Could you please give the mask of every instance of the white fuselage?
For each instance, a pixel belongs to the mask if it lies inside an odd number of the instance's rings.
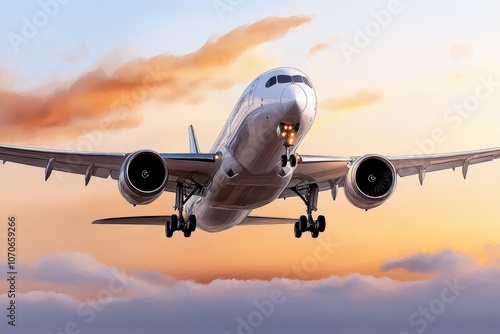
[[[203,196],[193,196],[185,205],[187,215],[196,215],[198,226],[203,230],[215,232],[231,228],[244,220],[253,209],[263,206],[277,199],[290,181],[295,169],[288,165],[282,168],[281,157],[285,152],[284,140],[280,135],[280,124],[299,124],[298,129],[293,135],[293,144],[290,148],[290,154],[294,154],[296,149],[311,127],[315,117],[317,106],[315,91],[306,75],[297,69],[289,68],[280,68],[265,73],[254,80],[244,92],[236,105],[212,149],[213,153],[220,150],[222,158],[214,175],[203,191]]]

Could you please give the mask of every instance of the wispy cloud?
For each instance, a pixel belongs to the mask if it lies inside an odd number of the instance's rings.
[[[310,56],[314,55],[319,52],[322,51],[324,51],[330,48],[336,42],[336,38],[332,38],[325,42],[319,43],[311,47],[308,51],[307,55]]]
[[[388,271],[398,269],[403,269],[410,272],[427,273],[441,273],[445,272],[448,273],[454,271],[471,268],[475,265],[474,261],[464,254],[458,254],[448,249],[433,254],[429,253],[418,253],[402,259],[392,260],[387,261],[380,266],[381,271]]]
[[[77,135],[95,128],[107,117],[118,118],[120,122],[113,122],[113,128],[126,128],[138,125],[142,118],[134,113],[134,106],[148,99],[160,99],[167,102],[197,103],[204,97],[203,90],[226,88],[246,78],[240,75],[227,76],[223,78],[217,75],[229,64],[236,63],[259,45],[282,38],[292,28],[297,27],[312,20],[310,16],[292,16],[290,17],[270,17],[249,25],[241,26],[219,37],[213,37],[195,52],[179,56],[164,54],[149,58],[139,58],[126,62],[110,73],[102,66],[82,75],[66,87],[59,87],[50,94],[38,94],[31,92],[0,91],[0,120],[2,124],[4,136],[11,138],[17,133],[28,133],[33,130],[44,129],[62,130],[67,135]],[[250,60],[255,61],[255,53],[250,55]]]
[[[360,90],[353,95],[337,98],[333,98],[321,101],[319,107],[323,110],[327,111],[334,112],[342,110],[348,110],[357,108],[372,104],[382,99],[383,95],[380,91]]]

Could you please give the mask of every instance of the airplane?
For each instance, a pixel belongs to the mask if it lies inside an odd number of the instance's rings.
[[[92,176],[117,180],[119,191],[125,200],[134,206],[148,204],[159,198],[164,191],[175,193],[175,214],[168,216],[147,216],[98,219],[93,224],[164,225],[166,237],[171,238],[175,231],[181,231],[186,238],[198,227],[207,232],[219,232],[240,225],[293,224],[296,239],[308,231],[314,239],[326,230],[326,219],[322,214],[313,219],[313,212],[317,211],[318,192],[329,190],[334,201],[340,188],[344,188],[345,198],[359,209],[370,210],[383,204],[395,190],[397,178],[417,174],[422,185],[427,172],[461,167],[465,179],[470,165],[491,161],[500,157],[500,148],[444,154],[418,155],[388,157],[377,154],[368,154],[361,156],[316,156],[299,154],[297,150],[313,124],[317,111],[317,97],[311,81],[300,69],[282,67],[263,73],[250,83],[241,96],[209,153],[201,153],[193,126],[188,127],[190,153],[159,153],[146,149],[128,153],[78,152],[8,146],[0,146],[0,160],[45,168],[45,181],[49,178],[53,170],[84,175],[86,187]],[[298,197],[304,202],[306,214],[296,219],[273,217],[252,216],[251,212],[278,199]]]

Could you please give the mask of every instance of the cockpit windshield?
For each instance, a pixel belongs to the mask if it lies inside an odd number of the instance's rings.
[[[277,82],[276,76],[271,77],[267,82],[266,81],[265,87],[268,88],[276,84]]]
[[[278,75],[277,77],[275,76],[272,77],[266,82],[265,87],[268,88],[276,84],[277,83],[304,83],[310,87],[311,88],[312,88],[312,84],[310,82],[306,77],[299,75],[289,76],[291,75]]]
[[[292,81],[292,77],[288,75],[279,75],[277,76],[278,82],[279,83],[291,83]]]

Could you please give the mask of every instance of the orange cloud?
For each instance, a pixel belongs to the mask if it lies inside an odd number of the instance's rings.
[[[383,97],[381,92],[375,91],[360,90],[354,95],[341,98],[333,98],[325,100],[320,102],[320,106],[323,110],[332,111],[332,112],[340,110],[351,109],[357,108],[374,103],[378,101]]]
[[[63,133],[67,136],[75,136],[97,128],[106,118],[119,119],[112,127],[116,128],[137,126],[142,120],[134,114],[134,106],[148,99],[155,98],[170,102],[181,101],[187,103],[198,103],[205,95],[199,92],[208,89],[217,89],[226,88],[245,78],[237,75],[224,77],[222,83],[217,74],[230,64],[236,62],[249,51],[262,44],[281,38],[292,28],[297,27],[312,20],[310,16],[269,17],[252,24],[239,27],[220,37],[211,39],[195,52],[180,56],[164,54],[149,58],[139,58],[125,63],[109,74],[103,66],[79,77],[68,87],[58,89],[50,94],[22,93],[11,91],[0,91],[0,120],[5,134],[10,138],[18,134],[44,129],[44,136],[49,132]]]
[[[310,56],[311,56],[317,53],[318,52],[326,50],[332,46],[335,43],[336,39],[334,38],[331,39],[325,42],[317,44],[311,47],[308,51],[307,55]]]

